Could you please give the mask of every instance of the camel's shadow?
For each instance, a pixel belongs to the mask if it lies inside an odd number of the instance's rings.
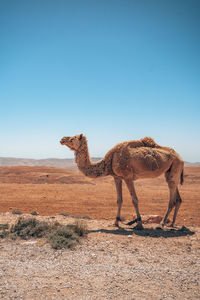
[[[195,234],[195,232],[183,226],[182,228],[178,229],[170,228],[172,229],[163,229],[159,227],[155,228],[145,228],[142,230],[140,230],[132,228],[128,229],[120,227],[121,228],[113,229],[107,229],[89,230],[88,234],[89,233],[93,233],[98,232],[110,234],[120,235],[129,236],[134,235],[155,238],[161,238],[159,237],[169,238],[185,236],[191,235]]]

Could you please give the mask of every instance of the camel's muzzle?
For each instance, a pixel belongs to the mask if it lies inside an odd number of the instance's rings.
[[[63,137],[60,141],[60,144],[63,145],[68,141],[68,138],[67,137]]]

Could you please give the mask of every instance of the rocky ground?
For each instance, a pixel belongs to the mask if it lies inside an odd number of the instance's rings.
[[[124,224],[118,229],[113,226],[112,221],[100,220],[86,220],[89,230],[88,237],[81,240],[74,250],[65,249],[61,250],[54,250],[42,239],[25,241],[21,240],[14,241],[7,239],[0,239],[0,299],[110,299],[199,299],[200,295],[199,281],[200,277],[200,227],[181,228],[172,230],[168,227],[164,230],[157,228],[158,224],[146,224],[144,230],[140,231],[134,230]],[[74,223],[74,218],[61,216],[51,217],[37,216],[41,220],[58,221],[63,224]],[[9,213],[0,213],[0,224],[9,223],[14,223],[18,217]]]

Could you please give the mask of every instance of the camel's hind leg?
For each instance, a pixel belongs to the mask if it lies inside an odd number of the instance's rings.
[[[179,193],[178,188],[176,186],[172,187],[171,185],[170,190],[170,199],[168,209],[166,214],[161,223],[162,225],[163,226],[164,226],[170,213],[174,207],[175,206],[174,214],[173,216],[173,220],[170,226],[174,226],[177,214],[180,206],[182,202],[182,200]]]
[[[119,226],[119,221],[121,221],[120,214],[123,200],[122,195],[122,180],[118,177],[114,177],[116,187],[117,195],[117,203],[118,207],[117,214],[115,222],[115,226]]]
[[[177,191],[177,187],[176,185],[171,183],[170,185],[169,183],[170,194],[170,198],[169,202],[168,209],[161,223],[162,226],[164,226],[170,213],[175,205],[176,201]]]
[[[171,226],[175,226],[174,225],[178,211],[179,208],[182,201],[178,189],[178,184],[180,180],[181,176],[181,173],[183,169],[183,162],[178,160],[174,162],[170,168],[165,174],[166,180],[168,184],[170,192],[170,198],[167,212],[161,223],[162,226],[164,226],[170,213],[175,206],[175,208],[173,218],[173,220]]]
[[[135,190],[133,181],[130,179],[125,179],[126,184],[130,193],[132,198],[132,202],[135,208],[137,216],[137,219],[133,220],[133,221],[128,223],[128,225],[130,225],[136,222],[137,222],[137,224],[136,228],[140,229],[144,228],[142,226],[141,214],[140,216],[138,205],[138,200]]]
[[[177,193],[176,197],[175,208],[174,212],[173,219],[171,226],[173,227],[175,223],[176,217],[180,206],[182,202],[182,200],[179,193],[178,188],[177,189]]]

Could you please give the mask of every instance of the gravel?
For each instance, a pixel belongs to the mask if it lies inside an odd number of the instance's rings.
[[[199,283],[199,276],[200,228],[189,228],[191,230],[175,231],[165,230],[165,234],[157,233],[161,231],[155,229],[157,224],[145,225],[145,231],[136,231],[124,225],[118,230],[108,221],[87,220],[89,231],[88,237],[81,240],[74,250],[66,249],[54,251],[44,239],[26,241],[20,240],[13,241],[8,239],[0,239],[0,299],[97,299],[189,299],[199,299],[200,292]],[[73,221],[71,217],[58,216],[53,219],[65,224]],[[11,220],[11,215],[1,214],[1,223]],[[38,217],[37,218],[50,220],[50,217]]]

